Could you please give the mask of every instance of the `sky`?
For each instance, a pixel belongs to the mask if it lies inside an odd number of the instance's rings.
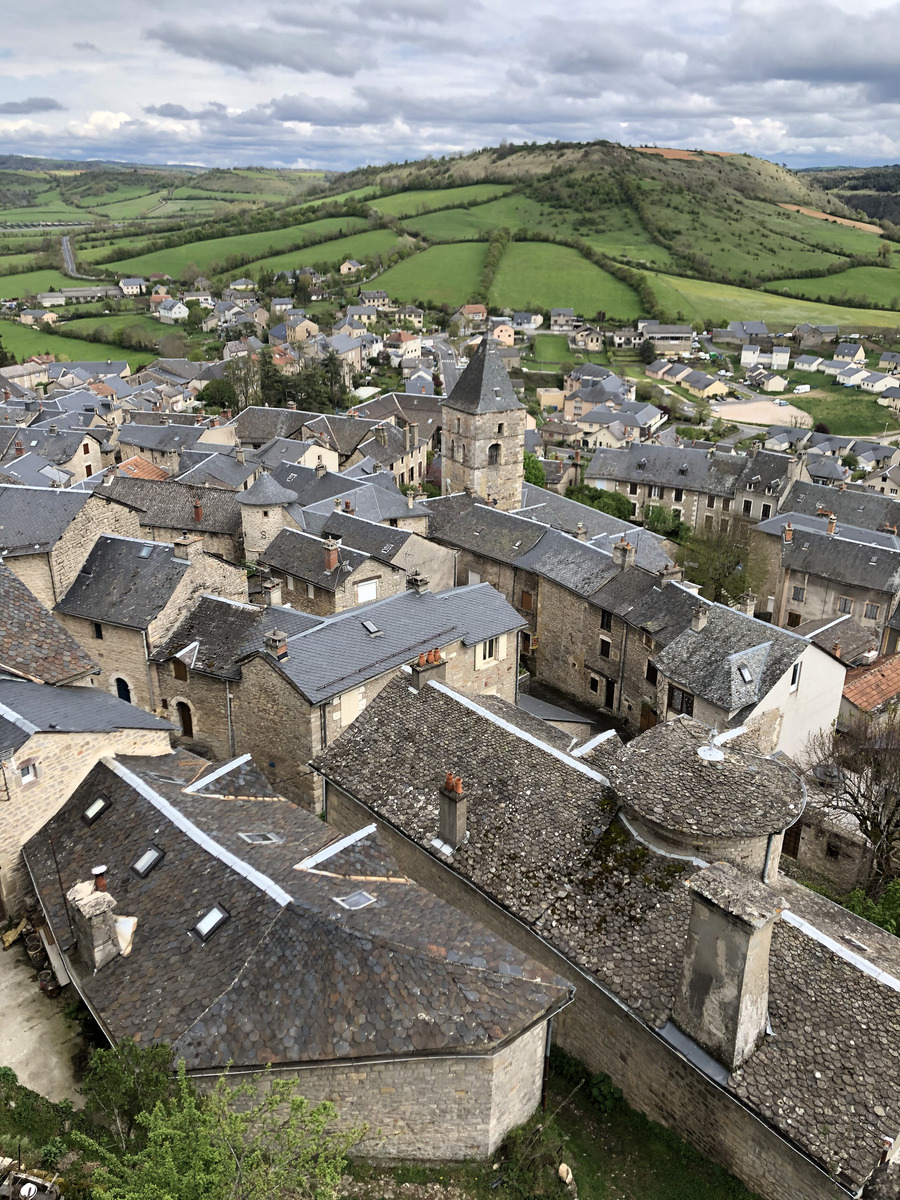
[[[324,5],[290,0],[187,2],[183,0],[33,0],[7,5],[0,34],[0,151],[17,154],[164,164],[259,165],[337,169],[461,153],[503,142],[610,141],[750,153],[794,166],[900,162],[900,78],[891,28],[897,28],[900,4],[849,0],[742,0],[714,5],[693,0],[564,0],[354,0]]]

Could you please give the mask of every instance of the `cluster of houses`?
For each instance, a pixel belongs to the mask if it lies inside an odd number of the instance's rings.
[[[341,415],[259,406],[205,416],[201,393],[224,366],[160,358],[137,377],[122,363],[29,362],[0,373],[0,911],[10,919],[30,910],[61,981],[73,980],[109,1040],[168,1041],[196,1079],[267,1066],[369,1128],[361,1152],[378,1158],[484,1158],[540,1104],[550,1039],[617,1082],[631,1104],[675,1129],[768,1200],[852,1196],[892,1178],[900,1137],[900,1084],[890,1067],[900,1009],[900,958],[891,936],[798,885],[778,868],[786,855],[849,887],[865,876],[867,847],[859,831],[832,824],[805,784],[810,739],[900,687],[900,545],[897,500],[870,487],[814,483],[809,461],[840,456],[844,446],[760,446],[747,454],[658,442],[663,415],[604,368],[584,367],[567,377],[556,424],[586,465],[585,482],[628,496],[635,521],[623,521],[524,481],[523,450],[538,437],[510,383],[499,338],[483,335],[447,396],[423,388],[374,396]],[[765,583],[733,608],[706,600],[684,577],[670,543],[641,525],[645,504],[667,504],[693,529],[729,535],[744,523],[765,569]],[[385,312],[398,326],[397,355],[416,333],[416,314],[371,291],[331,337],[361,341]],[[895,466],[882,447],[852,446],[877,471]],[[306,320],[286,302],[269,316],[287,329]],[[314,333],[275,346],[316,345]]]

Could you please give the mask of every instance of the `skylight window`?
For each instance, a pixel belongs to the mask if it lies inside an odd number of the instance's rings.
[[[139,553],[139,557],[144,558],[149,558],[152,552],[152,547],[148,545],[144,545],[141,549]]]
[[[258,845],[280,843],[285,840],[272,832],[240,832],[239,837],[249,844]]]
[[[753,674],[747,666],[741,665],[738,669],[739,674],[744,682],[750,684],[753,680]]]
[[[366,632],[372,636],[380,636],[383,632],[370,620],[363,620],[361,623]]]
[[[206,942],[220,926],[228,920],[230,915],[222,906],[214,905],[205,915],[198,920],[192,931],[201,941]]]
[[[111,802],[105,797],[97,797],[88,807],[82,815],[83,819],[86,824],[90,825],[94,823],[110,805]]]
[[[151,844],[131,865],[131,870],[141,878],[145,878],[162,859],[165,852],[155,845]]]
[[[376,898],[370,894],[362,890],[358,890],[344,897],[334,897],[335,901],[344,908],[353,911],[362,909],[376,902]]]

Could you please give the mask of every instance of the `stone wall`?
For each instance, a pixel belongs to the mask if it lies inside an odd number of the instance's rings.
[[[100,623],[103,638],[96,638],[96,622],[67,614],[57,614],[63,625],[100,667],[100,675],[93,677],[96,686],[115,695],[119,694],[116,681],[120,679],[128,686],[130,702],[149,712],[157,713],[159,704],[159,695],[156,664],[147,662],[144,634],[141,630]]]
[[[156,665],[156,672],[159,701],[158,715],[172,722],[176,726],[175,743],[213,761],[223,761],[236,756],[229,732],[227,689],[235,684],[187,669],[187,680],[176,679],[174,673],[174,659]],[[191,713],[193,737],[183,737],[177,707],[178,702],[186,703]]]
[[[28,882],[27,872],[21,858],[21,848],[64,803],[101,758],[110,755],[156,755],[169,753],[169,733],[164,730],[122,730],[102,733],[66,733],[40,732],[33,735],[25,745],[0,766],[0,909],[5,905],[8,913],[15,915]],[[33,781],[22,783],[18,765],[32,760],[37,768],[37,776]]]
[[[433,857],[330,783],[326,790],[326,817],[341,832],[351,832],[375,820],[388,848],[402,870],[419,883],[575,984],[576,1000],[561,1013],[555,1024],[554,1040],[595,1072],[607,1073],[622,1090],[628,1103],[654,1120],[672,1129],[767,1200],[836,1200],[847,1195],[807,1159],[729,1094],[672,1051],[660,1038],[592,980],[510,914]]]
[[[445,403],[443,411],[442,452],[442,480],[444,493],[458,493],[468,486],[477,494],[497,503],[498,508],[509,510],[520,508],[524,475],[523,451],[526,413],[524,409],[474,414],[455,409]],[[499,460],[495,465],[489,461],[491,446],[499,446]]]
[[[298,1081],[300,1093],[314,1104],[330,1099],[337,1107],[341,1127],[368,1125],[368,1130],[353,1154],[369,1157],[447,1161],[489,1157],[497,1148],[510,1129],[528,1119],[540,1100],[546,1024],[542,1022],[494,1054],[426,1057],[274,1069],[272,1075]],[[194,1075],[195,1083],[206,1084],[213,1080]]]

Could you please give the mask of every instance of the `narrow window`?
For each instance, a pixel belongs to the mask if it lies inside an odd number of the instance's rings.
[[[851,615],[853,610],[853,599],[843,596],[838,599],[838,611],[842,613],[842,614]]]
[[[604,638],[599,639],[599,651],[600,657],[608,659],[611,657],[611,642]]]
[[[597,676],[591,675],[589,681],[589,687],[591,692],[595,694],[599,694],[599,679]]]
[[[115,678],[116,693],[119,699],[124,701],[130,703],[132,698],[129,684],[120,677]]]
[[[877,620],[879,615],[880,606],[876,604],[868,603],[865,606],[865,618],[872,620]]]
[[[629,485],[629,495],[638,495],[638,484],[635,482],[631,482]]]
[[[498,465],[500,462],[501,447],[499,443],[494,443],[489,447],[488,454],[488,465]]]
[[[706,504],[708,508],[713,509],[715,506],[715,497],[709,494],[706,499]]]
[[[651,685],[656,686],[658,679],[658,670],[653,662],[648,661],[646,665],[645,678]]]
[[[794,611],[790,611],[787,615],[786,627],[790,628],[794,628],[800,625],[801,621],[801,613]]]
[[[523,590],[521,596],[521,608],[525,611],[529,612],[533,611],[533,595],[531,592]]]
[[[683,488],[675,488],[674,491],[673,498],[675,502],[683,502]]]
[[[601,628],[605,631],[609,632],[612,628],[612,614],[606,610],[601,610]]]
[[[482,661],[489,661],[497,658],[498,645],[499,639],[495,637],[488,639],[482,643]]]
[[[104,635],[103,634],[103,628],[101,622],[93,622],[94,638],[98,640],[102,640]]]
[[[790,690],[794,691],[798,689],[801,673],[802,663],[798,661],[793,664],[791,674]]]
[[[179,701],[176,705],[176,710],[183,737],[192,738],[194,737],[192,714],[189,705],[183,701]]]
[[[188,678],[188,669],[186,665],[182,660],[175,658],[173,661],[173,674],[175,679],[181,681],[186,681]]]
[[[752,512],[752,502],[749,500],[744,500],[742,507],[742,512],[744,516],[751,516]]]
[[[792,598],[794,601],[802,603],[805,598],[805,587],[801,586],[794,586],[792,590]]]
[[[731,499],[726,497],[722,501],[722,512],[730,512],[731,506]]]

